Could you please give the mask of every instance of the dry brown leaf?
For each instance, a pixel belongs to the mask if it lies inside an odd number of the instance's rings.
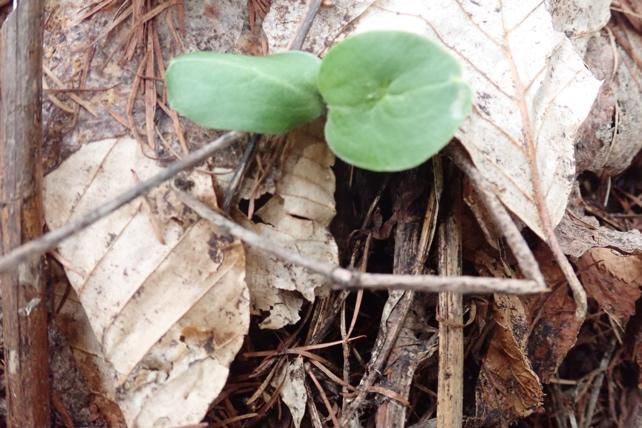
[[[642,389],[642,338],[640,334],[634,348],[634,357],[639,369],[638,386],[639,389]]]
[[[275,182],[275,194],[255,214],[261,221],[255,224],[246,219],[238,219],[247,227],[299,254],[338,265],[338,249],[328,227],[336,212],[334,198],[335,178],[331,168],[334,162],[334,157],[323,140],[321,122],[316,122],[289,134],[281,168],[281,175]],[[327,283],[327,279],[320,275],[311,273],[305,269],[274,258],[260,251],[247,248],[247,281],[252,297],[252,306],[254,313],[268,315],[259,325],[263,328],[277,329],[296,322],[300,319],[299,311],[305,299],[312,302],[321,287]]]
[[[532,369],[525,350],[529,324],[525,309],[519,298],[515,296],[495,295],[495,305],[493,309],[493,317],[496,323],[495,329],[486,354],[483,359],[475,394],[476,411],[475,416],[475,425],[489,425],[496,426],[505,425],[517,418],[529,415],[542,405],[543,397],[542,387],[537,376]]]
[[[553,261],[549,253],[542,247],[538,247],[534,253],[539,264],[548,286],[553,290],[549,293],[521,299],[527,309],[530,331],[527,348],[532,367],[542,383],[547,384],[571,348],[575,345],[582,322],[574,316],[574,302],[563,274],[559,268]]]
[[[104,366],[99,372],[103,392],[119,404],[129,426],[171,426],[198,422],[225,383],[229,366],[241,345],[249,325],[249,296],[245,280],[245,254],[241,244],[218,235],[214,226],[189,214],[175,198],[168,185],[163,185],[61,244],[57,251],[66,261],[67,275],[87,316],[89,326],[84,326],[75,343],[79,352],[87,351]],[[50,228],[57,228],[160,171],[155,162],[143,155],[137,142],[132,139],[113,139],[95,142],[84,146],[45,178],[45,217]],[[197,196],[211,204],[215,204],[210,175],[195,173],[181,180]]]
[[[542,383],[548,383],[551,377],[568,352],[575,344],[582,322],[574,316],[574,300],[569,294],[569,288],[563,274],[546,249],[540,246],[535,250],[534,254],[539,264],[547,286],[553,290],[551,293],[528,297],[519,297],[528,318],[526,331],[518,333],[525,336],[528,359],[533,370]],[[474,261],[477,267],[481,271],[497,277],[510,277],[514,275],[506,263],[479,249],[474,255]]]
[[[635,304],[642,294],[642,255],[625,255],[607,248],[593,248],[578,259],[577,264],[582,282],[590,296],[597,301],[600,307],[617,321],[620,326],[624,326],[628,320],[635,312]]]
[[[582,321],[577,319],[574,314],[574,301],[570,294],[568,285],[560,269],[555,263],[547,249],[541,246],[535,250],[534,254],[539,264],[547,286],[552,289],[551,293],[519,298],[523,307],[524,313],[527,318],[525,323],[513,333],[527,341],[525,345],[530,366],[538,377],[541,383],[548,383],[551,377],[556,371],[563,359],[576,342]],[[514,275],[509,267],[496,256],[490,255],[481,249],[474,253],[474,262],[479,270],[496,277],[510,277]]]

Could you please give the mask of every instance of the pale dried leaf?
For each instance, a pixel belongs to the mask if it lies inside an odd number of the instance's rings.
[[[166,184],[150,192],[146,198],[134,201],[60,245],[58,252],[72,265],[66,266],[69,280],[78,295],[97,343],[92,345],[89,330],[85,329],[78,343],[93,348],[93,353],[104,359],[111,373],[103,378],[103,391],[119,403],[129,426],[169,426],[198,422],[225,383],[229,366],[241,345],[249,325],[249,296],[245,281],[245,255],[241,244],[219,235],[212,225],[187,213]],[[155,162],[143,155],[136,140],[124,138],[99,141],[84,146],[46,177],[44,195],[46,219],[50,228],[57,228],[160,171]],[[194,194],[210,204],[215,202],[209,175],[195,173],[182,179]]]
[[[623,232],[611,229],[600,225],[598,221],[595,217],[578,214],[570,210],[568,210],[555,231],[562,248],[567,255],[578,258],[594,247],[605,247],[614,249],[624,253],[637,255],[642,254],[642,233],[637,230],[632,230]]]
[[[292,416],[292,420],[295,427],[299,428],[305,413],[308,398],[305,383],[305,373],[303,357],[300,356],[283,366],[281,370],[280,375],[276,377],[272,383],[276,387],[282,385],[280,393],[282,400],[288,407]]]
[[[576,34],[580,35],[585,33],[596,32],[603,28],[609,21],[611,14],[610,12],[611,0],[550,0],[549,7],[553,20],[553,24],[556,30],[570,34]]]
[[[239,219],[243,225],[296,253],[334,264],[338,264],[338,248],[327,227],[336,213],[334,197],[335,178],[331,168],[334,162],[334,157],[323,140],[319,122],[295,131],[289,134],[281,168],[281,175],[275,182],[275,194],[255,214],[261,221],[255,224],[246,219]],[[303,268],[267,255],[263,252],[247,248],[247,282],[251,292],[253,313],[269,315],[259,324],[263,328],[276,329],[298,321],[303,298],[312,303],[317,293],[328,282],[324,276],[314,274]]]
[[[338,30],[349,24],[353,19],[361,14],[377,0],[333,0],[331,6],[321,7],[305,40],[304,46],[305,50],[320,54],[332,45]],[[307,2],[292,0],[273,0],[270,10],[263,22],[263,29],[268,39],[270,52],[277,52],[287,50],[292,39],[305,15]]]
[[[580,130],[576,148],[577,168],[578,172],[586,170],[591,171],[600,176],[613,176],[621,173],[630,166],[634,158],[642,147],[642,139],[638,138],[642,131],[642,123],[639,119],[642,114],[642,100],[639,96],[639,83],[642,79],[642,72],[626,50],[612,41],[608,34],[601,32],[588,39],[584,59],[587,65],[597,77],[605,80],[591,112]],[[642,52],[642,41],[637,37],[630,37],[631,52],[639,56]]]
[[[321,37],[313,31],[323,27],[325,40],[334,40],[353,33],[375,30],[400,30],[420,33],[440,42],[459,57],[476,94],[474,112],[464,124],[457,135],[467,149],[479,170],[492,185],[503,203],[541,237],[549,240],[537,206],[540,196],[550,216],[553,227],[561,220],[575,176],[573,151],[576,132],[591,108],[600,84],[586,68],[567,37],[554,29],[545,2],[534,0],[518,2],[484,1],[464,1],[380,0],[367,9],[353,7],[346,11],[334,9],[335,16],[313,28],[311,38]],[[270,41],[280,33],[266,29]]]

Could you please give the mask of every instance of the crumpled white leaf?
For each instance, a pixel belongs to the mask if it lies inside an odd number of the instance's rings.
[[[305,373],[303,357],[300,356],[284,365],[278,375],[274,379],[272,383],[276,388],[281,387],[280,394],[283,401],[288,407],[292,416],[292,421],[295,427],[299,428],[305,413],[308,398],[305,383]]]
[[[612,0],[549,0],[549,9],[551,13],[553,25],[556,30],[564,32],[568,34],[584,34],[598,31],[606,25],[611,17],[610,8]]]
[[[334,163],[334,157],[322,138],[321,124],[317,121],[288,135],[280,169],[281,174],[275,181],[275,193],[255,214],[261,221],[255,224],[244,218],[237,219],[246,227],[299,254],[330,263],[338,264],[338,248],[328,227],[336,212],[334,196],[335,186],[335,177],[331,167]],[[247,248],[247,281],[252,299],[253,313],[268,315],[260,324],[261,328],[277,329],[300,320],[299,312],[304,298],[312,303],[317,293],[328,282],[324,276],[312,273],[302,267],[283,261],[251,248]]]
[[[474,111],[456,135],[465,146],[479,170],[492,185],[503,203],[541,237],[548,239],[540,220],[533,178],[538,179],[553,227],[561,220],[574,179],[574,140],[578,129],[591,108],[600,84],[586,68],[566,36],[554,30],[545,2],[539,0],[513,1],[415,0],[379,0],[364,10],[361,3],[345,10],[338,8],[332,9],[340,18],[328,19],[328,23],[338,23],[331,29],[319,22],[312,29],[325,29],[324,40],[336,40],[353,33],[376,30],[401,30],[423,34],[443,44],[460,59],[475,92]],[[268,26],[266,32],[271,45],[277,37]],[[534,158],[535,172],[529,165],[529,158]],[[313,32],[312,41],[321,36]],[[277,6],[288,1],[276,1]],[[524,97],[518,83],[524,88]]]
[[[85,330],[75,343],[77,349],[87,349],[98,360],[104,360],[101,381],[104,392],[119,405],[129,426],[173,426],[199,422],[225,383],[229,366],[240,347],[249,326],[249,296],[245,280],[245,253],[240,243],[218,235],[213,225],[190,214],[175,198],[169,186],[165,184],[62,243],[58,249],[71,283],[85,312],[94,337]],[[142,153],[139,145],[134,139],[123,138],[99,141],[85,145],[45,178],[44,202],[46,220],[50,228],[57,228],[160,171],[161,167]],[[182,178],[182,185],[207,203],[215,204],[211,178],[207,174],[194,173]]]

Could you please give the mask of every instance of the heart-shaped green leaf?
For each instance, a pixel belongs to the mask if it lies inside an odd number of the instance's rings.
[[[417,166],[438,152],[451,138],[471,109],[472,92],[468,84],[463,81],[461,68],[455,58],[437,44],[419,35],[404,32],[380,31],[358,34],[339,43],[328,52],[321,64],[318,87],[328,106],[328,115],[325,132],[328,143],[337,156],[350,164],[373,171],[399,171]]]
[[[324,106],[316,86],[320,61],[316,56],[303,52],[289,52],[260,57],[209,52],[197,52],[179,56],[170,63],[166,75],[170,106],[177,111],[200,125],[211,128],[273,134],[280,134],[315,119],[322,114]]]

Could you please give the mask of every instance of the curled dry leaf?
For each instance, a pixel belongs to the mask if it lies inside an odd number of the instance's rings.
[[[516,321],[502,325],[499,335],[491,337],[491,349],[495,348],[502,349],[506,342],[505,330],[510,330],[512,335],[518,339],[517,343],[528,357],[526,360],[542,384],[548,383],[564,358],[576,342],[582,322],[574,316],[574,302],[569,292],[569,287],[560,269],[551,257],[549,251],[542,245],[535,249],[534,254],[543,274],[546,284],[553,290],[549,293],[519,298],[519,303],[509,300],[510,305],[496,304],[501,310],[504,306],[511,308],[511,314],[516,314],[520,316],[512,316]],[[513,275],[508,265],[504,262],[499,261],[499,255],[491,254],[481,249],[475,252],[474,263],[481,272],[486,271],[496,277],[509,277]],[[510,390],[496,389],[495,394],[496,403],[500,403],[500,393],[513,394]],[[499,303],[505,302],[506,297],[499,296]],[[510,398],[502,398],[506,402],[510,402]]]
[[[292,132],[288,136],[282,159],[281,175],[275,182],[275,194],[255,214],[259,221],[255,224],[246,219],[238,219],[244,226],[300,254],[338,265],[338,249],[328,227],[336,212],[334,199],[335,179],[331,167],[334,163],[334,157],[323,140],[320,121]],[[304,298],[308,301],[313,302],[318,289],[327,283],[327,279],[320,275],[311,273],[303,268],[267,255],[263,252],[247,248],[247,282],[251,292],[253,312],[259,314],[266,313],[267,317],[259,324],[263,328],[277,329],[297,322]]]
[[[596,300],[600,307],[615,319],[623,327],[628,320],[635,312],[635,304],[642,294],[642,255],[625,255],[607,248],[593,248],[587,252],[578,260],[577,265],[580,272],[580,276],[589,296]]]
[[[493,317],[496,324],[494,333],[487,352],[483,359],[475,394],[476,411],[475,416],[475,425],[505,425],[517,418],[527,416],[542,405],[543,397],[542,385],[533,370],[526,354],[529,322],[524,306],[518,296],[494,295]]]
[[[459,57],[475,92],[474,111],[457,135],[465,146],[479,170],[494,187],[502,202],[544,240],[554,239],[552,228],[561,220],[574,179],[574,140],[578,129],[590,110],[600,85],[584,65],[568,38],[562,33],[554,30],[545,1],[531,0],[519,2],[443,0],[426,2],[421,0],[380,0],[365,6],[363,1],[345,8],[329,8],[317,18],[309,37],[314,41],[320,38],[331,41],[356,32],[376,30],[399,30],[419,33],[439,41]],[[283,36],[279,29],[264,27],[271,44]],[[276,1],[270,13],[277,17],[280,9]]]
[[[81,326],[73,341],[78,354],[103,368],[99,373],[102,393],[118,403],[129,426],[171,426],[199,422],[225,383],[229,366],[241,345],[249,325],[249,296],[245,280],[245,253],[241,244],[218,235],[213,226],[191,214],[175,199],[167,183],[62,243],[58,250],[66,265],[69,280],[87,317],[88,326]],[[45,178],[45,217],[50,228],[57,228],[161,170],[154,161],[144,156],[135,140],[125,138],[99,141],[84,146]],[[195,173],[175,182],[210,204],[215,204],[210,176]]]
[[[642,72],[631,57],[630,52],[638,56],[642,51],[642,43],[638,37],[626,37],[630,42],[631,50],[628,52],[612,40],[612,36],[604,33],[595,33],[586,42],[585,61],[594,74],[605,82],[586,121],[581,127],[576,147],[577,168],[578,172],[588,170],[600,175],[615,176],[628,168],[636,155],[642,147],[642,140],[638,137],[642,131],[642,123],[639,119],[642,114],[642,101],[639,96],[639,83],[642,78]],[[611,34],[626,34],[630,29],[619,26],[612,26]]]
[[[563,250],[567,255],[578,258],[594,247],[606,247],[618,250],[623,253],[632,254],[642,254],[642,233],[637,230],[632,230],[623,232],[614,230],[600,225],[598,221],[595,217],[578,214],[571,210],[568,210],[556,230],[556,234]]]

